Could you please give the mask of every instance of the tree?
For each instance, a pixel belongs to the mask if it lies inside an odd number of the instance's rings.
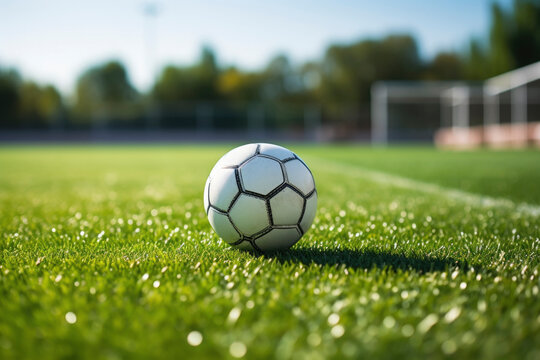
[[[56,122],[63,108],[61,96],[59,92],[51,85],[45,85],[43,86],[31,81],[23,81],[19,74],[15,71],[11,70],[0,70],[0,126],[14,128],[24,126],[28,127],[43,126],[48,126]]]
[[[429,80],[457,80],[462,79],[463,75],[463,64],[460,56],[454,53],[442,52],[438,54],[427,64],[425,78]]]
[[[490,75],[493,75],[509,71],[515,67],[513,55],[510,51],[510,34],[512,25],[512,18],[503,11],[500,5],[494,3],[492,6],[492,23],[490,31],[490,46],[489,67]]]
[[[516,68],[524,66],[540,60],[540,0],[514,0],[512,10],[506,11],[498,4],[492,4],[492,20],[487,41],[483,41],[476,39],[471,41],[469,50],[465,57],[465,74],[467,79],[482,80]]]
[[[287,93],[294,91],[295,87],[293,76],[293,70],[289,60],[286,55],[280,54],[271,59],[266,67],[261,74],[263,78],[262,91],[262,98],[268,100],[276,100],[286,97]]]
[[[22,84],[19,91],[20,91],[19,113],[21,120],[26,124],[31,125],[50,125],[57,121],[57,119],[62,109],[62,101],[60,93],[53,86],[49,85],[41,86],[31,81],[27,81]]]
[[[238,102],[251,101],[260,101],[262,91],[263,77],[260,73],[254,72],[244,72],[234,67],[230,67],[221,73],[219,77],[217,86],[221,97],[226,100]]]
[[[514,4],[513,19],[513,24],[508,38],[509,42],[509,51],[513,54],[514,66],[521,67],[540,60],[540,1],[536,0],[515,0]]]
[[[215,100],[219,99],[218,80],[220,73],[214,52],[207,46],[202,49],[200,60],[195,65],[188,67],[182,67],[170,65],[165,67],[154,85],[152,92],[152,96],[159,101],[166,102],[192,101],[205,100]]]
[[[78,113],[86,117],[94,115],[96,110],[101,111],[113,111],[123,106],[132,104],[137,100],[138,96],[137,92],[131,84],[126,71],[124,65],[117,61],[111,61],[88,70],[78,79],[76,90],[76,104],[75,108]]]
[[[334,45],[327,50],[322,65],[322,75],[321,92],[322,100],[326,102],[365,102],[369,100],[371,86],[374,81],[381,80],[413,80],[419,78],[422,68],[422,63],[418,53],[416,41],[410,35],[394,35],[378,40],[365,40],[349,45]]]
[[[488,55],[487,51],[483,45],[482,42],[477,39],[472,39],[469,43],[468,51],[465,56],[464,65],[464,69],[463,69],[465,78],[469,80],[483,80],[491,76],[491,72],[488,68]]]
[[[19,74],[13,70],[4,70],[0,69],[0,126],[3,127],[14,126],[17,122],[18,110],[18,106],[20,98],[19,89],[21,80]]]

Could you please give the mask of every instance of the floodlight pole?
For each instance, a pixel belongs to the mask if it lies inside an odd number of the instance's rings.
[[[155,73],[155,64],[156,42],[156,27],[155,20],[157,19],[158,11],[157,2],[147,2],[144,7],[143,12],[146,19],[146,60],[149,71],[150,78],[153,80]]]
[[[371,139],[372,145],[386,146],[388,143],[388,89],[384,84],[379,83],[372,85],[371,92]]]
[[[148,68],[149,80],[149,87],[151,91],[152,82],[155,81],[156,75],[155,57],[156,51],[156,20],[158,13],[158,7],[156,2],[149,2],[144,5],[143,11],[144,15],[147,20],[146,27],[146,60]],[[158,124],[158,110],[156,105],[152,99],[148,99],[149,102],[147,112],[147,128],[155,128]]]

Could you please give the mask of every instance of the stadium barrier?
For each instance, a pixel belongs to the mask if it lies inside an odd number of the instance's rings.
[[[531,146],[540,147],[540,122],[533,122],[525,124],[500,124],[470,127],[468,128],[455,128],[457,127],[441,128],[435,133],[434,140],[435,145],[440,148],[463,149],[468,149],[477,148],[482,146],[490,148],[521,148]]]

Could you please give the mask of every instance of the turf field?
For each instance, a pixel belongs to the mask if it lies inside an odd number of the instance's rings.
[[[205,217],[202,199],[203,185],[214,162],[231,146],[169,147],[104,146],[26,147],[0,147],[0,359],[119,358],[242,358],[251,359],[433,358],[540,359],[539,255],[540,251],[540,151],[442,152],[427,148],[372,149],[357,147],[326,147],[290,146],[312,167],[319,194],[318,213],[311,231],[287,253],[263,256],[229,249],[213,233]]]

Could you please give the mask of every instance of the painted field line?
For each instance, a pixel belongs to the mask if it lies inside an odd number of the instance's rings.
[[[412,179],[392,174],[363,168],[352,164],[338,163],[333,161],[317,160],[310,159],[310,163],[315,164],[325,170],[342,175],[348,175],[353,177],[365,179],[379,184],[431,194],[442,196],[476,206],[488,208],[506,208],[514,212],[525,215],[536,217],[540,216],[540,206],[526,203],[518,203],[506,198],[493,197],[445,187],[432,183]]]

